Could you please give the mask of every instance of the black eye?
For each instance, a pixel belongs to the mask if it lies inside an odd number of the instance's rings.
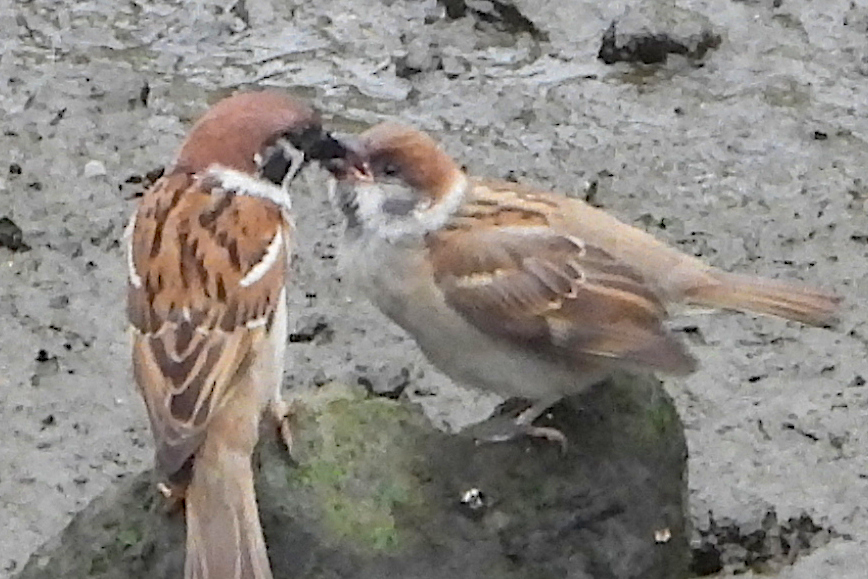
[[[267,148],[263,151],[258,163],[261,176],[271,182],[277,185],[281,185],[286,175],[292,167],[293,159],[289,157],[283,147],[277,146],[273,146]]]
[[[383,167],[382,172],[386,177],[395,177],[399,175],[400,171],[397,165],[393,163],[388,163]]]

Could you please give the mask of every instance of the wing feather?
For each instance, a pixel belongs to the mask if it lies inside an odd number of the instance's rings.
[[[211,418],[232,395],[233,378],[249,364],[255,341],[270,329],[284,285],[289,256],[290,226],[277,206],[261,199],[211,189],[189,175],[171,175],[160,180],[145,196],[130,228],[128,313],[133,335],[133,373],[146,404],[156,443],[157,464],[167,476],[180,471],[202,441]]]
[[[694,368],[694,360],[664,326],[667,310],[638,272],[615,259],[605,251],[550,226],[545,217],[548,210],[532,193],[504,202],[488,203],[484,198],[472,199],[443,230],[430,234],[427,240],[436,282],[450,305],[475,326],[486,333],[567,359],[591,356],[624,360],[645,367],[675,373],[689,372]]]

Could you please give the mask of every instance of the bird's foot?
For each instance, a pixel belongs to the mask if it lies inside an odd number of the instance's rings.
[[[522,431],[524,435],[534,438],[542,438],[560,445],[562,453],[566,454],[568,447],[568,439],[561,431],[553,427],[534,426],[533,423],[555,403],[558,399],[543,399],[535,402],[515,418],[515,425]]]
[[[568,438],[559,430],[552,427],[539,427],[531,425],[527,425],[522,428],[522,433],[527,436],[534,438],[544,439],[550,442],[560,444],[562,454],[566,454],[568,449]]]
[[[559,444],[565,454],[568,446],[567,437],[557,429],[553,427],[534,426],[533,422],[554,402],[546,400],[536,402],[517,415],[508,413],[495,416],[468,428],[462,434],[474,438],[479,444],[486,443],[504,442],[523,436],[542,439]]]
[[[276,431],[279,438],[285,446],[285,447],[291,458],[293,449],[292,418],[294,414],[293,410],[290,404],[278,397],[269,404],[269,413],[276,427]]]
[[[165,498],[166,510],[167,514],[173,514],[183,510],[185,501],[186,489],[186,485],[175,485],[170,482],[159,481],[156,486],[161,495]]]

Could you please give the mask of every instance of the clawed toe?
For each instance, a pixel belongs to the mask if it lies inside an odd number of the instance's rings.
[[[527,436],[544,439],[560,445],[562,454],[566,454],[568,449],[568,438],[559,430],[552,427],[541,427],[530,425],[522,427],[522,433]]]
[[[269,412],[273,421],[276,426],[276,430],[278,437],[284,445],[289,455],[292,456],[293,446],[294,440],[291,426],[293,411],[290,404],[281,399],[272,402],[269,407]]]
[[[286,415],[279,423],[277,427],[277,432],[278,436],[283,443],[289,455],[292,455],[294,441],[290,424],[290,415]]]
[[[526,410],[515,417],[506,415],[496,416],[473,426],[463,431],[463,435],[473,437],[478,444],[504,442],[523,436],[542,439],[559,444],[562,452],[566,453],[568,446],[568,439],[562,432],[553,427],[534,426],[532,422],[541,414],[540,405]]]
[[[157,489],[166,501],[166,511],[170,514],[176,513],[183,510],[186,491],[186,487],[174,485],[161,481],[156,484]]]

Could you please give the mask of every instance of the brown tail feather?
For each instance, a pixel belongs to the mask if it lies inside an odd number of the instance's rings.
[[[187,544],[185,579],[272,579],[255,498],[250,457],[235,449],[225,447],[220,440],[206,440],[194,466],[193,478],[186,494]]]
[[[837,323],[836,314],[842,298],[829,293],[787,282],[751,276],[726,273],[721,272],[714,275],[717,283],[694,288],[685,294],[686,302],[691,305],[750,312],[785,318],[814,326],[827,327]]]

